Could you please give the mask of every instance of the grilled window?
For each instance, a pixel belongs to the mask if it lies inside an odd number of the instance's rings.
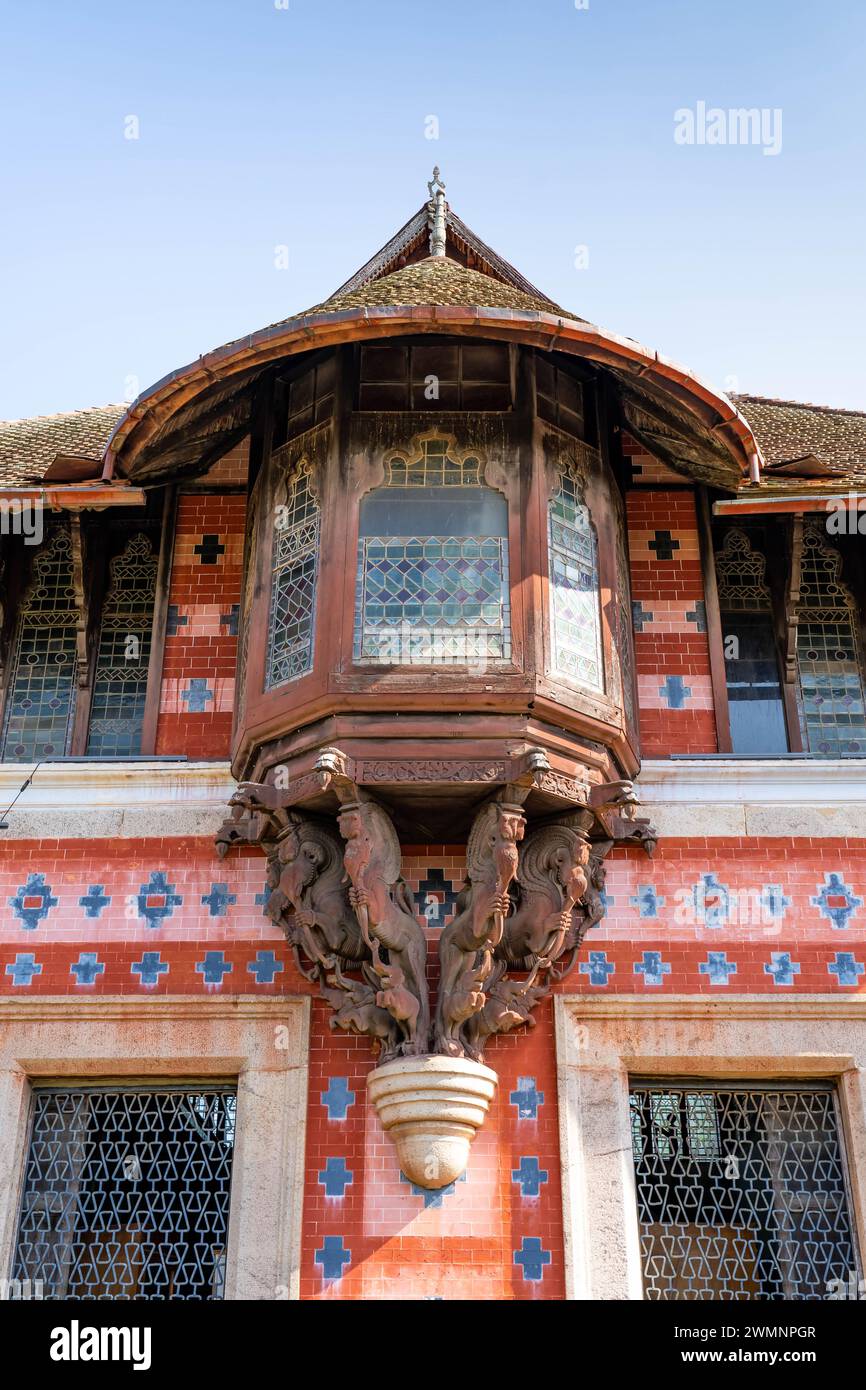
[[[233,1088],[108,1089],[96,1087],[72,1090],[38,1089],[34,1094],[32,1131],[27,1158],[12,1279],[39,1289],[45,1299],[150,1300],[210,1300],[223,1298],[236,1099]]]
[[[550,623],[553,670],[556,674],[597,690],[604,690],[601,638],[601,617],[596,533],[583,497],[583,477],[575,461],[559,464],[558,481],[548,506]]]
[[[76,687],[78,613],[74,583],[72,542],[68,527],[57,526],[34,559],[32,579],[21,604],[12,645],[11,668],[5,710],[2,746],[4,760],[31,761],[65,755],[68,749],[74,715]]]
[[[266,686],[270,688],[298,678],[312,670],[314,651],[314,634],[320,527],[320,510],[315,492],[311,470],[307,462],[303,460],[285,481],[282,500],[278,502],[275,515],[272,556],[272,586],[270,608]]]
[[[386,460],[386,485],[369,493],[361,503],[354,650],[355,661],[387,664],[464,665],[510,658],[511,650],[506,499],[483,483],[480,461],[472,456],[459,460],[448,452],[447,440],[424,439],[420,454],[412,459],[399,454]]]
[[[842,556],[817,525],[807,525],[803,536],[797,630],[797,653],[802,717],[806,746],[813,752],[828,756],[866,753],[866,693],[864,689],[864,668],[855,601],[842,579]]]
[[[773,619],[771,592],[766,581],[766,558],[743,530],[735,528],[728,531],[716,556],[719,603],[724,649],[732,747],[737,756],[788,752],[788,743]]]
[[[87,753],[107,757],[132,756],[140,751],[146,696],[157,566],[157,559],[147,535],[137,534],[130,539],[122,553],[111,560],[109,585],[102,611],[101,630],[95,669]]]
[[[832,1087],[712,1086],[634,1083],[631,1093],[632,1147],[635,1168],[645,1295],[649,1299],[692,1299],[793,1300],[826,1299],[858,1271],[847,1192],[844,1162]]]

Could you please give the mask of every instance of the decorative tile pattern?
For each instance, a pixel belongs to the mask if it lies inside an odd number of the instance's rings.
[[[91,986],[95,985],[97,978],[105,972],[105,964],[100,962],[95,952],[81,952],[77,961],[70,966],[70,973],[75,976],[77,985],[84,986]]]
[[[195,970],[201,975],[206,986],[221,986],[223,982],[223,977],[233,971],[233,965],[225,960],[224,951],[207,951],[203,959],[196,963]]]
[[[329,1120],[341,1121],[346,1119],[349,1108],[355,1104],[356,1098],[355,1093],[350,1090],[347,1077],[341,1076],[334,1076],[329,1079],[328,1088],[320,1094],[321,1103],[327,1111]]]
[[[764,964],[764,972],[772,978],[775,985],[780,986],[788,986],[793,984],[795,976],[800,973],[801,967],[799,963],[792,961],[791,952],[771,952],[771,962]]]
[[[174,885],[168,882],[165,871],[153,871],[148,882],[140,886],[137,902],[139,915],[145,919],[149,927],[158,927],[162,922],[171,917],[176,907],[181,907],[184,896],[174,893]]]
[[[737,966],[733,962],[729,962],[725,952],[709,952],[706,961],[700,964],[699,969],[700,973],[707,976],[711,985],[716,986],[727,986],[731,976],[737,973]]]
[[[9,903],[25,930],[34,930],[48,915],[51,909],[57,906],[58,901],[57,897],[52,896],[51,889],[45,881],[44,873],[31,873],[24,884],[18,891],[16,896],[9,898]]]
[[[827,873],[824,884],[817,887],[817,896],[811,898],[812,905],[818,907],[823,916],[830,920],[834,928],[841,929],[847,928],[849,921],[863,903],[863,899],[853,894],[845,884],[843,876],[838,873]]]
[[[671,965],[663,960],[660,951],[644,951],[641,960],[634,963],[634,974],[643,976],[645,986],[659,987],[663,985],[665,976],[671,973]]]
[[[522,1269],[524,1281],[539,1282],[543,1280],[544,1268],[551,1263],[551,1253],[544,1249],[540,1238],[524,1236],[520,1249],[514,1252],[514,1263]]]
[[[509,1096],[510,1103],[515,1106],[519,1119],[537,1119],[539,1109],[544,1103],[544,1093],[537,1090],[535,1077],[529,1076],[519,1076],[515,1090]]]
[[[34,977],[40,975],[43,969],[42,964],[37,962],[33,953],[17,953],[14,961],[6,964],[5,971],[6,975],[11,976],[13,987],[29,987]]]
[[[525,1198],[537,1198],[540,1194],[542,1185],[548,1182],[548,1172],[541,1168],[538,1158],[534,1156],[522,1156],[517,1167],[512,1172],[512,1182],[520,1187],[521,1195]]]
[[[607,986],[609,978],[615,971],[615,966],[608,962],[606,953],[602,951],[589,951],[587,959],[581,962],[579,967],[580,973],[588,976],[591,985],[599,987]]]
[[[325,1163],[324,1169],[319,1172],[318,1179],[328,1197],[341,1199],[345,1196],[346,1190],[354,1181],[353,1173],[347,1168],[345,1161],[342,1157],[328,1157]]]
[[[79,898],[79,906],[85,909],[85,917],[92,919],[99,919],[104,909],[111,905],[112,898],[104,894],[104,884],[90,884],[87,893]]]
[[[218,883],[214,882],[211,886],[209,893],[202,896],[201,901],[203,905],[207,906],[211,917],[225,917],[229,906],[237,903],[237,896],[229,892],[228,886],[225,882]]]
[[[161,976],[169,973],[170,968],[169,964],[161,960],[161,955],[159,951],[144,951],[139,961],[132,963],[131,972],[139,976],[140,984],[145,987],[153,987],[157,985]]]
[[[335,1281],[341,1279],[346,1265],[351,1264],[351,1251],[345,1247],[341,1236],[328,1235],[324,1237],[322,1246],[315,1253],[315,1263],[321,1267],[322,1275],[326,1281]]]

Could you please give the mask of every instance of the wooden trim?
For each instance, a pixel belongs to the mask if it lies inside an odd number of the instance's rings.
[[[97,609],[101,610],[101,602],[104,598],[104,585],[100,585],[99,601],[95,596],[90,554],[86,553],[80,512],[72,512],[69,518],[70,536],[73,560],[73,579],[78,615],[76,638],[77,662],[75,708],[68,752],[74,756],[86,756],[92,696],[95,649],[94,637],[97,626]],[[89,583],[84,582],[87,571]]]
[[[168,485],[164,494],[162,525],[151,634],[151,645],[148,670],[147,691],[143,721],[140,752],[143,756],[155,753],[160,700],[164,653],[177,516],[177,488],[173,485]]]
[[[699,542],[701,559],[710,666],[717,737],[718,753],[733,753],[724,652],[724,645],[715,565],[709,501],[706,485],[699,485],[696,491]]]

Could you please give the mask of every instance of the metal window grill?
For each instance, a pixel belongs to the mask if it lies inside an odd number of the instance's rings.
[[[866,691],[855,600],[841,579],[842,557],[817,527],[809,526],[804,529],[797,636],[797,651],[804,726],[810,750],[829,756],[866,753]]]
[[[78,610],[74,585],[72,543],[68,527],[58,526],[49,536],[34,561],[33,578],[22,603],[15,632],[1,753],[8,760],[29,761],[65,755],[74,716],[76,688]]]
[[[272,566],[273,574],[269,626],[267,673],[267,688],[285,683],[309,672],[313,663],[316,591],[317,586],[320,526],[320,510],[309,464],[303,460],[287,483],[285,503],[277,509],[273,542]]]
[[[95,1300],[212,1300],[222,1298],[236,1112],[236,1093],[230,1088],[131,1088],[116,1090],[99,1087],[70,1090],[40,1089],[34,1093],[32,1128],[26,1167],[12,1279],[41,1282],[43,1298]]]
[[[95,670],[87,753],[106,757],[132,756],[139,753],[146,698],[157,566],[157,559],[148,536],[140,533],[130,537],[122,553],[111,560],[109,588],[103,608],[100,638]]]
[[[858,1269],[847,1195],[845,1169],[831,1086],[795,1089],[786,1086],[755,1088],[636,1083],[631,1090],[631,1123],[645,1295],[647,1299],[815,1300],[833,1297],[839,1280],[848,1288]]]

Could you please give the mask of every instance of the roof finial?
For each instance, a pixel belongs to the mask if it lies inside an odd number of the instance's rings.
[[[441,180],[439,168],[435,165],[432,180],[427,183],[430,199],[428,206],[428,226],[430,233],[429,243],[430,255],[434,257],[446,257],[446,220],[445,183]]]

